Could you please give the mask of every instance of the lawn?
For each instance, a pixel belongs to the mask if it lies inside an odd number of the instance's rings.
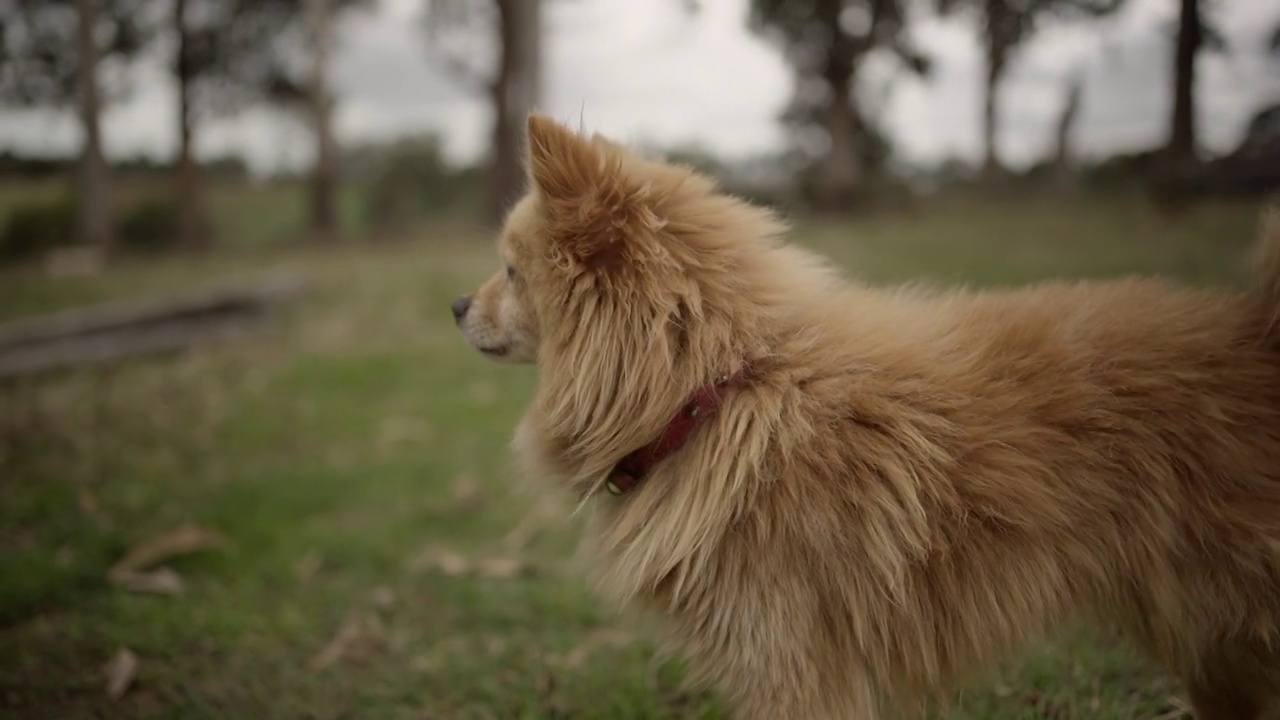
[[[124,262],[99,276],[52,280],[30,270],[0,273],[0,317],[13,317],[99,299],[175,289],[278,267],[299,268],[309,280],[309,293],[267,334],[242,343],[169,359],[0,389],[0,716],[20,718],[598,718],[721,717],[713,695],[683,686],[679,660],[656,657],[650,620],[606,609],[587,593],[572,558],[575,530],[560,499],[521,494],[507,450],[509,434],[532,389],[533,370],[488,364],[467,350],[452,325],[447,302],[497,268],[491,242],[464,228],[437,226],[402,244],[343,247],[319,252],[262,249],[212,257]],[[1127,201],[950,203],[848,223],[806,224],[796,235],[872,282],[915,280],[995,286],[1044,279],[1158,271],[1198,283],[1235,282],[1258,221],[1255,205],[1215,205],[1169,220]],[[965,692],[951,717],[967,719],[1179,718],[1178,692],[1110,640],[1067,630],[1057,642],[1036,650]],[[110,567],[128,553],[192,524],[216,543],[162,560],[167,592],[137,592],[107,579]],[[107,697],[108,663],[125,647],[138,662],[123,697]]]

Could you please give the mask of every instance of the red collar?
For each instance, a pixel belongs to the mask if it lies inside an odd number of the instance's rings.
[[[606,487],[612,495],[622,495],[637,487],[654,465],[678,451],[688,440],[696,429],[718,409],[722,396],[721,392],[733,379],[727,375],[720,378],[717,382],[703,387],[693,396],[667,424],[660,436],[650,443],[630,453],[615,465],[606,483]]]

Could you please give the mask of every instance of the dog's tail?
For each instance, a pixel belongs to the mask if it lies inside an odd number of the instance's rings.
[[[1254,266],[1254,284],[1253,293],[1262,322],[1262,342],[1266,347],[1280,350],[1280,204],[1271,207],[1264,218],[1262,225],[1262,233],[1257,245]]]

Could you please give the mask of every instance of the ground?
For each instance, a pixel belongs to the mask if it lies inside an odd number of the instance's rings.
[[[247,342],[172,359],[0,388],[0,716],[22,718],[638,718],[722,716],[713,695],[683,686],[679,660],[657,658],[648,620],[612,612],[588,593],[571,558],[575,525],[558,500],[521,493],[507,448],[510,431],[531,393],[533,370],[492,365],[468,350],[452,326],[448,301],[498,267],[490,241],[461,226],[436,225],[411,242],[307,252],[285,249],[230,252],[202,259],[129,260],[96,277],[51,279],[30,268],[0,274],[0,320],[94,300],[178,288],[283,266],[302,269],[311,283],[305,299],[281,317],[274,331]],[[1077,200],[1061,203],[1022,200],[997,203],[955,202],[850,222],[802,225],[796,236],[867,280],[1016,284],[1048,277],[1096,277],[1154,271],[1199,283],[1236,283],[1259,217],[1256,205],[1213,206],[1168,219],[1128,200]],[[1107,638],[1066,629],[1061,639],[974,683],[950,716],[967,720],[1180,718],[1179,691]],[[131,592],[107,580],[107,569],[126,553],[191,523],[216,536],[214,546],[161,561],[182,580],[181,594]],[[124,647],[137,658],[137,673],[120,699],[106,697],[107,663]]]

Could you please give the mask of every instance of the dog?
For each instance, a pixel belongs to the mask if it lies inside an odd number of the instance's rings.
[[[1000,291],[876,289],[845,280],[818,256],[784,242],[785,227],[772,213],[720,192],[711,179],[533,114],[527,123],[529,193],[514,205],[498,240],[503,269],[451,308],[466,341],[492,360],[537,364],[536,394],[514,433],[513,448],[531,476],[551,480],[590,509],[586,542],[593,581],[606,599],[652,610],[665,620],[697,679],[712,683],[739,718],[869,720],[921,713],[972,676],[1076,618],[1117,628],[1185,686],[1200,720],[1261,720],[1280,711],[1280,232],[1265,236],[1252,289],[1208,291],[1140,278],[1101,282],[1057,282]]]

